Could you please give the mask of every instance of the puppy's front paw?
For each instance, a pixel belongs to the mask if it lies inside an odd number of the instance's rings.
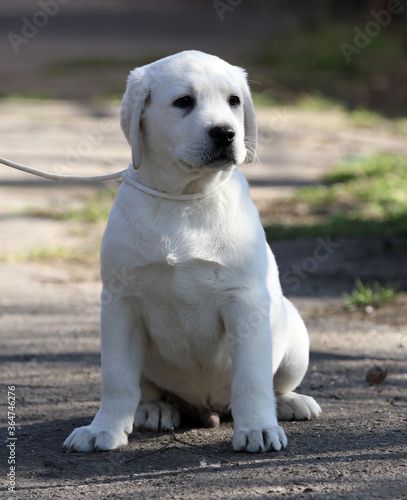
[[[262,429],[236,429],[234,433],[233,442],[233,447],[235,451],[239,451],[253,453],[263,452],[273,450],[278,451],[285,448],[287,444],[287,439],[283,429],[280,426],[276,425]]]
[[[320,407],[312,397],[291,392],[287,394],[277,396],[277,400],[278,420],[310,420],[313,418],[318,418],[322,412]]]
[[[155,402],[143,403],[140,404],[137,410],[135,420],[135,426],[148,430],[155,431],[167,431],[177,427],[180,425],[180,415],[177,409],[171,405],[163,401],[153,401]]]
[[[122,447],[128,444],[128,438],[126,432],[116,432],[99,429],[96,428],[92,425],[85,426],[75,429],[65,441],[63,446],[64,452],[71,452],[75,451],[80,452],[103,451],[107,451]]]

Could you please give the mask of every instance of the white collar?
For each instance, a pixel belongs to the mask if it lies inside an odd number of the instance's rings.
[[[213,189],[209,191],[204,193],[182,194],[177,195],[159,191],[148,187],[140,183],[134,179],[129,175],[128,171],[124,171],[122,175],[122,180],[127,184],[143,192],[153,196],[166,199],[179,201],[183,201],[194,200],[204,198],[211,195],[222,188],[231,179],[233,172],[233,168],[227,177],[219,184]]]

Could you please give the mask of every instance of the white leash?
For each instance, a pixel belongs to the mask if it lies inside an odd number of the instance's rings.
[[[213,189],[207,192],[202,193],[184,194],[175,195],[168,193],[159,191],[145,186],[129,176],[127,170],[120,171],[112,174],[93,176],[81,176],[65,175],[50,173],[10,161],[10,160],[0,157],[0,163],[18,170],[45,178],[49,180],[70,182],[77,181],[91,182],[98,181],[106,181],[121,178],[127,184],[143,192],[153,196],[171,200],[182,201],[194,200],[207,197],[221,189],[231,178],[233,174],[233,170],[230,171],[228,176],[219,184]]]
[[[116,179],[121,177],[124,171],[117,172],[112,174],[96,176],[79,176],[63,175],[51,173],[39,170],[23,165],[16,163],[4,158],[0,157],[0,163],[4,164],[10,167],[32,174],[51,180],[58,181],[72,182],[73,181],[83,181],[87,182],[98,181],[106,181]]]
[[[125,183],[143,192],[153,196],[165,199],[180,201],[186,201],[200,199],[209,196],[222,188],[230,179],[232,177],[233,171],[230,171],[229,175],[219,184],[213,189],[207,192],[202,193],[184,194],[175,195],[168,193],[159,191],[148,187],[131,178],[125,170],[121,177]]]

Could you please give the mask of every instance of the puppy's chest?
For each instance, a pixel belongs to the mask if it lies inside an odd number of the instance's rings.
[[[197,217],[180,216],[176,218],[170,213],[168,218],[162,217],[160,221],[152,219],[149,224],[143,224],[135,238],[136,244],[136,251],[139,255],[138,262],[143,261],[148,263],[152,270],[155,264],[159,265],[161,271],[171,275],[179,271],[194,273],[199,270],[198,275],[207,274],[213,277],[213,269],[228,266],[233,258],[235,244],[226,223],[222,224],[219,220],[221,217],[201,220]]]
[[[138,283],[147,288],[157,296],[171,301],[178,300],[186,303],[195,302],[200,302],[202,298],[208,295],[219,292],[224,288],[226,279],[230,272],[228,252],[216,245],[207,245],[204,236],[196,239],[191,238],[183,242],[163,236],[147,264],[138,268],[136,273],[139,277]]]
[[[229,281],[233,278],[233,266],[230,260],[230,249],[225,241],[214,241],[209,232],[199,231],[187,234],[163,235],[150,247],[150,254],[146,261],[145,265],[137,266],[134,273],[135,277],[135,292],[145,305],[144,309],[147,313],[151,321],[158,320],[169,323],[174,327],[188,330],[197,324],[203,324],[207,322],[217,321],[219,308]]]

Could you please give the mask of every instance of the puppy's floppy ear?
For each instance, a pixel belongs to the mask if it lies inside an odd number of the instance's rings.
[[[140,67],[131,71],[127,81],[127,87],[122,102],[120,118],[121,123],[121,127],[132,150],[132,164],[135,169],[139,168],[141,163],[142,152],[140,130],[140,119],[147,98],[149,94],[149,89],[145,81],[145,67]]]
[[[256,155],[258,136],[258,128],[256,118],[255,110],[249,86],[247,80],[247,73],[242,68],[238,68],[241,76],[241,88],[243,92],[244,104],[244,118],[245,140],[245,144],[247,152],[245,160],[245,163],[251,163],[254,159]]]

